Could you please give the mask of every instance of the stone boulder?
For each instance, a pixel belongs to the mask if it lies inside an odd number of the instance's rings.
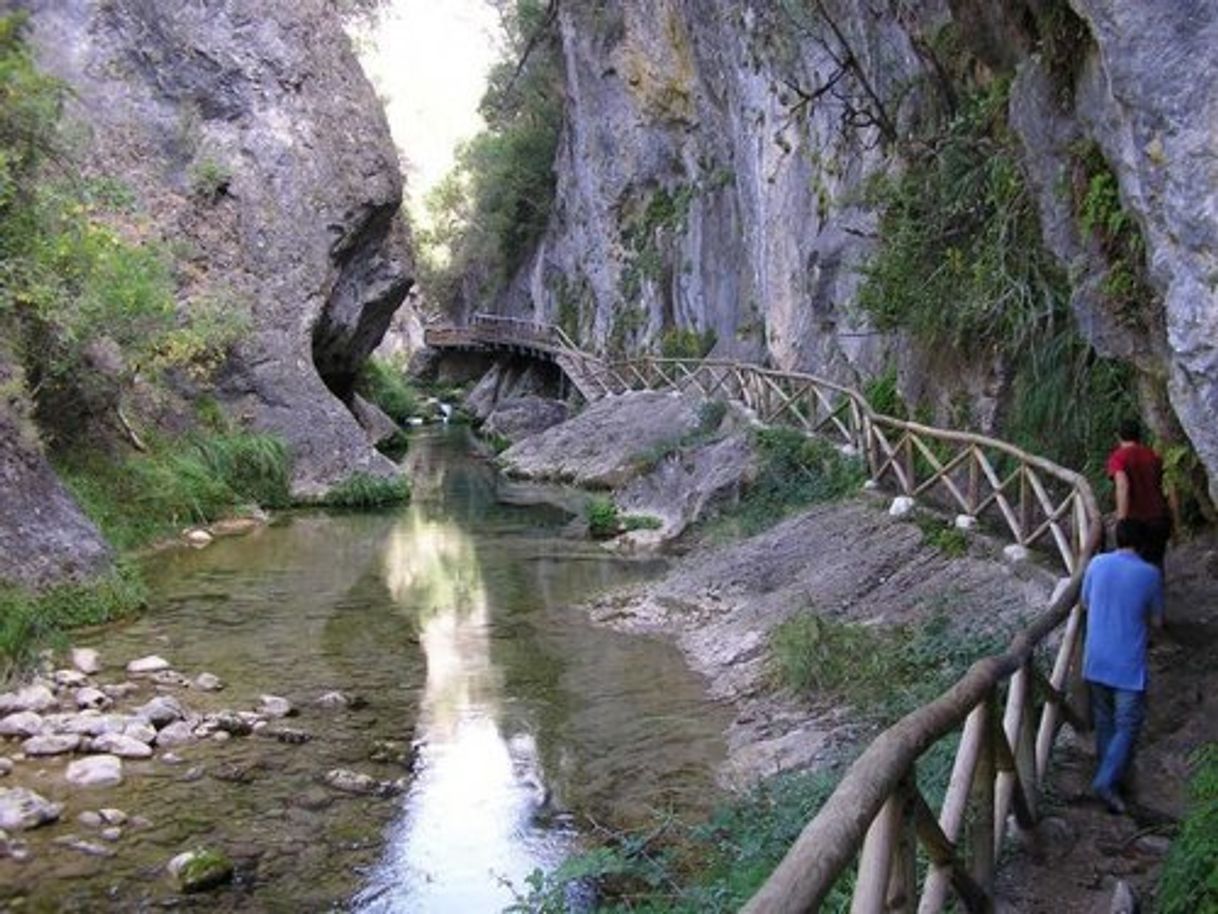
[[[0,830],[22,830],[34,828],[58,820],[63,808],[62,804],[50,802],[40,795],[25,788],[0,788]]]
[[[718,441],[680,451],[662,459],[645,475],[629,483],[615,500],[621,513],[653,516],[662,522],[658,530],[641,530],[631,534],[632,538],[643,542],[671,539],[678,536],[690,525],[721,507],[735,503],[757,472],[757,458],[747,433],[737,433]]]
[[[191,0],[159,0],[155,3],[32,3],[31,34],[40,66],[69,85],[66,118],[88,132],[84,168],[120,176],[139,191],[151,232],[173,238],[191,253],[183,304],[219,297],[247,307],[251,324],[224,366],[215,393],[227,411],[255,429],[280,434],[294,453],[292,490],[302,497],[318,496],[356,470],[388,476],[393,465],[372,448],[347,403],[361,364],[376,347],[414,280],[410,238],[401,212],[402,177],[384,111],[356,58],[335,4],[325,0],[248,0],[201,5]]]
[[[65,581],[84,581],[108,569],[114,556],[95,525],[86,517],[54,473],[41,448],[31,415],[32,409],[27,398],[19,392],[23,384],[18,370],[0,341],[0,493],[0,584],[6,581],[36,590]]]
[[[526,478],[561,482],[594,488],[615,488],[625,484],[654,461],[656,454],[668,450],[699,427],[699,398],[661,392],[631,392],[598,400],[572,419],[518,442],[500,455],[501,466],[510,475]]]
[[[0,714],[7,714],[24,711],[42,712],[54,707],[57,703],[55,695],[47,686],[40,683],[36,683],[20,688],[17,692],[0,694]]]
[[[189,893],[205,891],[220,886],[232,880],[234,870],[233,863],[222,853],[209,849],[197,849],[177,855],[169,862],[167,869],[182,890]]]
[[[511,442],[516,442],[566,421],[570,413],[569,407],[564,401],[529,395],[502,400],[488,416],[482,429],[487,434],[500,436]]]
[[[69,783],[79,787],[104,787],[115,786],[123,782],[123,771],[121,759],[114,755],[105,754],[91,756],[73,761],[68,765],[65,776]]]

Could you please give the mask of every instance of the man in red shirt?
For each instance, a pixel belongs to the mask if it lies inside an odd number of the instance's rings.
[[[1107,473],[1114,481],[1116,493],[1116,511],[1118,520],[1130,518],[1143,522],[1144,528],[1144,545],[1140,552],[1144,559],[1162,570],[1166,546],[1172,530],[1170,511],[1162,487],[1163,468],[1161,459],[1154,450],[1142,444],[1141,426],[1137,419],[1127,419],[1121,423],[1118,433],[1119,443],[1107,460]]]

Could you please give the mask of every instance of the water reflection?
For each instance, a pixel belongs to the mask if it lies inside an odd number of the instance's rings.
[[[406,798],[404,814],[394,826],[385,856],[369,886],[358,899],[357,908],[366,911],[497,911],[513,901],[509,885],[521,886],[534,867],[552,865],[565,849],[565,838],[533,825],[534,812],[545,802],[545,781],[533,736],[524,733],[503,737],[504,679],[493,659],[490,602],[472,536],[448,520],[427,516],[424,506],[414,506],[388,535],[383,555],[385,581],[395,604],[417,625],[427,668],[416,731],[419,753],[415,777]]]

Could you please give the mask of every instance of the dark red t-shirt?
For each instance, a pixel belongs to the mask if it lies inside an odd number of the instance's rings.
[[[1129,482],[1129,505],[1128,516],[1135,519],[1148,521],[1160,519],[1168,515],[1169,511],[1162,489],[1162,461],[1153,449],[1139,443],[1119,446],[1112,452],[1107,461],[1107,474],[1113,478],[1118,471],[1125,471]]]

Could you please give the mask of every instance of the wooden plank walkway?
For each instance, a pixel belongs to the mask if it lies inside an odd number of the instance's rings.
[[[1049,607],[1000,654],[981,659],[947,691],[882,732],[851,767],[817,816],[806,826],[781,863],[744,909],[747,914],[791,914],[814,911],[854,862],[859,867],[851,909],[856,914],[942,911],[953,898],[968,912],[991,911],[994,872],[1006,837],[1036,824],[1038,801],[1048,778],[1054,742],[1063,722],[1086,729],[1081,665],[1084,619],[1078,600],[1083,570],[1100,543],[1101,516],[1089,484],[1081,475],[995,438],[920,424],[876,413],[858,391],[815,376],[723,360],[640,357],[610,363],[580,350],[559,327],[505,317],[477,314],[467,327],[434,327],[425,332],[428,346],[522,352],[557,363],[588,401],[630,390],[685,389],[742,403],[764,423],[785,425],[826,438],[865,459],[872,482],[967,517],[994,521],[1019,547],[1045,547],[1065,572]],[[917,762],[933,745],[961,733],[945,799],[936,813],[916,786]],[[919,867],[919,845],[926,863]]]

